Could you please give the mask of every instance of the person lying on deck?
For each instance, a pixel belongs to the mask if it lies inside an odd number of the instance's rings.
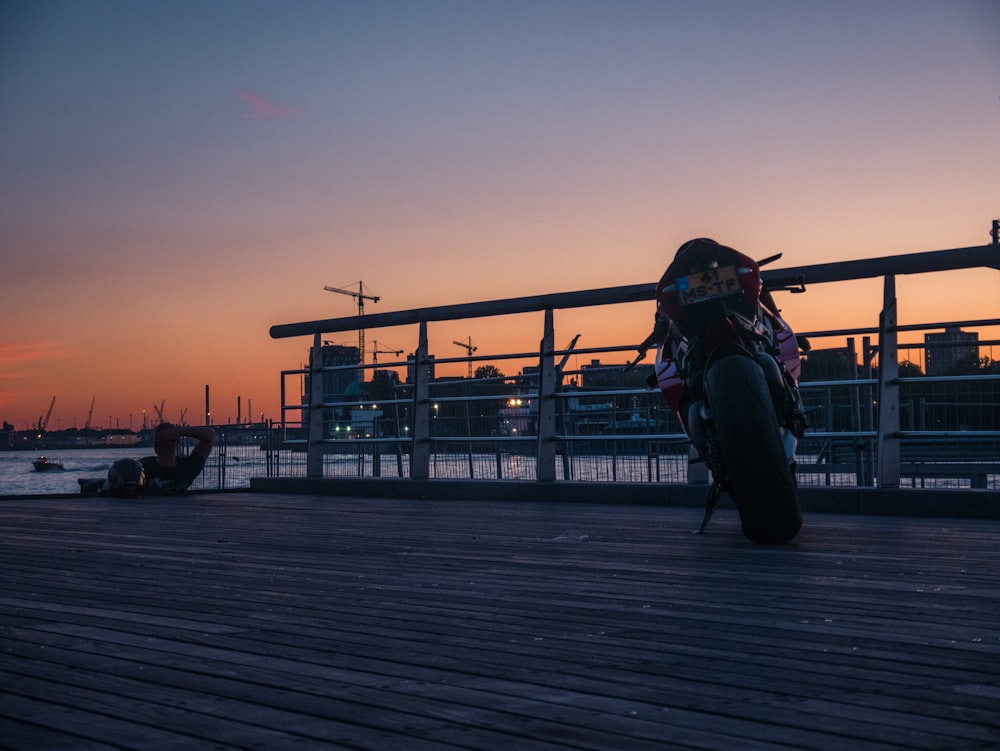
[[[166,422],[158,424],[154,432],[154,456],[145,457],[140,460],[145,473],[145,486],[148,491],[155,493],[171,493],[184,492],[193,482],[204,468],[206,461],[212,450],[216,436],[215,431],[211,427],[179,426]],[[196,439],[197,443],[188,455],[177,455],[179,443],[184,436]]]

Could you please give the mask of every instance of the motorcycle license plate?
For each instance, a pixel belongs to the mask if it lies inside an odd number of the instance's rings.
[[[680,303],[683,306],[714,299],[741,292],[736,268],[732,266],[713,268],[677,279],[677,286]]]

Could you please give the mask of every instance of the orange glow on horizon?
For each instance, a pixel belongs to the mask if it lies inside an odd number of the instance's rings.
[[[4,59],[4,136],[0,143],[0,418],[20,429],[35,422],[57,396],[50,426],[82,427],[94,398],[93,425],[137,423],[164,399],[168,419],[204,420],[204,388],[209,384],[215,425],[248,417],[280,420],[280,372],[304,365],[312,339],[272,340],[271,325],[353,316],[354,300],[322,290],[363,282],[381,300],[369,313],[655,282],[682,241],[707,235],[760,259],[781,251],[788,267],[981,245],[998,210],[995,77],[997,12],[988,4],[918,3],[901,14],[858,5],[802,4],[783,14],[732,1],[723,13],[698,3],[578,4],[569,18],[559,3],[520,8],[482,2],[416,11],[356,4],[246,5],[237,22],[222,8],[148,4],[140,15],[115,2],[101,15],[69,2],[56,14],[30,2],[8,19],[14,45]],[[1000,317],[1000,273],[983,271],[898,281],[901,322]],[[796,331],[877,326],[882,293],[876,280],[779,296],[786,317]],[[472,339],[481,354],[537,351],[543,327],[539,315],[431,324],[431,347],[440,359],[463,354],[452,342]],[[582,333],[578,349],[637,344],[652,325],[651,304],[555,313],[557,348]],[[368,330],[367,336],[408,354],[416,348],[416,329]],[[439,374],[464,376],[466,364],[441,365]],[[504,360],[497,365],[508,375],[523,363]],[[356,332],[326,337],[351,344]],[[593,356],[625,361],[623,352]]]
[[[114,343],[73,348],[54,340],[6,342],[1,349],[4,388],[0,389],[0,417],[20,429],[35,425],[54,394],[57,398],[49,428],[83,427],[93,397],[96,403],[91,425],[95,427],[138,427],[155,419],[155,407],[164,399],[166,420],[179,421],[183,409],[187,423],[204,422],[204,387],[210,385],[212,420],[217,425],[236,423],[238,400],[242,420],[279,420],[279,372],[304,367],[313,338],[273,340],[265,333],[270,324],[295,322],[287,319],[266,322],[261,315],[256,332],[245,327],[227,329],[223,347],[215,337],[188,338],[180,358],[172,351],[114,354]],[[1000,274],[987,269],[896,278],[900,325],[995,318],[1000,297]],[[491,363],[510,376],[531,363],[542,336],[542,314],[533,314],[429,323],[430,350],[438,359],[461,358],[465,352],[451,342],[473,340],[479,355],[507,353],[525,355],[514,360],[476,361],[474,367]],[[809,286],[805,295],[776,294],[784,317],[798,333],[877,326],[882,300],[882,279]],[[637,344],[648,332],[654,307],[652,302],[554,311],[556,349],[564,349],[578,332],[582,334],[576,350]],[[366,340],[404,351],[399,357],[382,354],[381,363],[402,361],[416,349],[416,325],[391,329],[368,329]],[[625,363],[631,352],[574,355],[573,364],[598,359],[605,363]],[[466,363],[438,363],[437,376],[465,377]],[[339,332],[323,339],[356,347],[357,332]],[[290,402],[298,401],[296,377],[286,380]],[[814,342],[814,346],[843,346],[841,340]],[[923,335],[902,335],[902,341],[919,341]],[[405,367],[394,366],[402,381],[406,377]],[[303,314],[301,320],[318,320]]]

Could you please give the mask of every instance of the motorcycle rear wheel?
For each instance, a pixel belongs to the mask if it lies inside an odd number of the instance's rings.
[[[767,384],[761,368],[749,357],[734,353],[710,365],[705,377],[706,396],[710,407],[723,471],[722,486],[733,499],[739,512],[744,536],[758,544],[784,544],[794,538],[801,528],[802,518],[795,491],[795,481],[783,447],[779,426]]]

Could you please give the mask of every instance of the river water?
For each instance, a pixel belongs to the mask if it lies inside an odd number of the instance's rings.
[[[52,461],[63,463],[65,470],[36,471],[32,463],[42,454],[23,451],[0,451],[0,495],[25,495],[66,493],[79,492],[78,477],[106,477],[108,469],[115,460],[122,458],[141,458],[143,449],[137,447],[130,449],[120,449],[54,450],[43,455]]]
[[[54,449],[44,454],[48,460],[63,464],[64,470],[36,471],[32,463],[42,454],[28,451],[0,451],[0,497],[79,493],[78,478],[104,478],[113,461],[123,458],[139,458],[152,454],[151,447]],[[251,477],[305,475],[305,453],[289,451],[266,452],[253,445],[216,446],[192,489],[247,488]],[[557,479],[587,482],[684,482],[688,463],[684,457],[665,457],[652,460],[644,456],[591,456],[561,457],[557,464]],[[535,460],[533,456],[502,452],[480,453],[434,453],[429,476],[439,479],[515,480],[530,481],[535,479]],[[328,477],[410,477],[409,454],[384,453],[376,460],[370,449],[363,454],[327,455],[324,459],[324,475]]]
[[[32,464],[42,454],[38,452],[18,451],[0,451],[0,496],[40,495],[74,493],[80,492],[78,478],[106,478],[108,470],[114,461],[124,458],[138,459],[153,454],[150,447],[133,446],[124,448],[53,449],[43,454],[48,460],[62,464],[65,468],[38,472]],[[255,446],[239,446],[214,450],[204,470],[195,483],[193,489],[210,489],[248,487],[250,476],[266,476],[268,472],[268,454]],[[298,455],[292,457],[289,452],[281,452],[286,455],[284,474],[294,473],[305,458]]]

